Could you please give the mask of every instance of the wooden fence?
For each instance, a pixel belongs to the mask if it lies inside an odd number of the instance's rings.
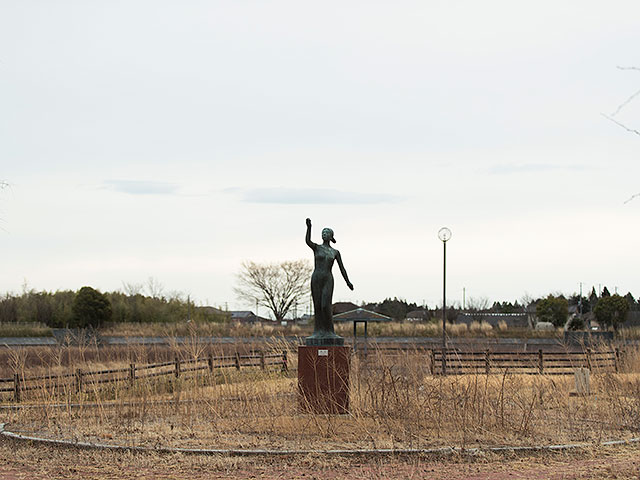
[[[447,349],[443,358],[442,349],[405,344],[373,344],[368,351],[369,355],[380,353],[393,356],[415,354],[424,357],[431,374],[442,374],[444,364],[447,374],[472,374],[479,373],[494,374],[506,372],[524,374],[543,374],[554,375],[573,374],[576,368],[585,368],[595,372],[618,372],[621,364],[620,358],[621,354],[618,348],[608,350],[552,351],[539,350],[530,352],[514,351],[469,350]],[[357,351],[366,357],[367,350]]]
[[[601,351],[586,350],[581,352],[544,352],[540,349],[536,352],[493,352],[489,350],[481,351],[467,351],[447,350],[443,356],[443,349],[429,351],[431,374],[441,374],[445,368],[447,374],[468,374],[481,373],[490,374],[494,373],[501,374],[506,372],[516,374],[537,374],[556,375],[573,374],[577,368],[586,368],[594,372],[619,372],[620,357],[619,350]]]
[[[50,392],[60,392],[79,393],[87,390],[88,386],[112,383],[125,383],[132,386],[140,379],[164,376],[183,377],[198,371],[208,370],[211,374],[217,369],[232,368],[239,370],[244,367],[259,367],[263,370],[271,366],[278,366],[285,372],[288,368],[288,361],[287,352],[283,350],[282,354],[258,352],[247,355],[236,354],[231,356],[211,356],[201,358],[181,359],[177,357],[172,361],[168,362],[139,365],[132,363],[127,367],[123,368],[95,371],[85,371],[76,368],[75,372],[28,377],[15,373],[13,378],[0,379],[0,393],[7,394],[12,394],[14,402],[20,402],[23,396],[27,392],[40,389]]]
[[[403,345],[387,345],[370,348],[370,354],[381,353],[393,355],[416,353],[424,357],[432,375],[443,374],[443,367],[447,374],[541,374],[552,375],[573,374],[574,370],[582,367],[594,372],[618,372],[620,367],[620,350],[594,350],[555,352],[529,352],[513,351],[509,352],[471,351],[448,349],[443,353],[443,349],[424,349]],[[79,393],[97,385],[112,383],[126,383],[132,386],[140,379],[164,376],[179,377],[206,370],[212,373],[217,369],[232,368],[239,370],[244,367],[259,367],[263,369],[272,366],[278,366],[284,371],[288,370],[288,359],[287,350],[280,353],[256,352],[248,355],[214,356],[186,359],[176,357],[173,361],[140,365],[132,363],[127,368],[93,371],[77,369],[73,372],[40,376],[26,377],[17,373],[11,378],[0,379],[0,394],[12,394],[14,402],[20,402],[26,392],[40,389],[49,392]]]

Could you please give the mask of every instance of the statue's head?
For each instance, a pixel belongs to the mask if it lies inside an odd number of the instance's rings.
[[[334,243],[336,243],[336,241],[334,237],[334,233],[332,229],[330,228],[324,228],[322,231],[322,237],[323,241],[330,241]]]

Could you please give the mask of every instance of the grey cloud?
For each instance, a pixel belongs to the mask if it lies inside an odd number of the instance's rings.
[[[108,189],[119,192],[135,195],[172,195],[177,194],[179,186],[176,184],[163,182],[124,180],[108,180],[104,182],[104,186]]]
[[[263,188],[245,189],[231,188],[224,190],[228,193],[235,193],[240,194],[242,201],[250,203],[289,204],[369,204],[392,203],[403,199],[399,196],[381,193],[367,193],[349,192],[331,189],[322,189],[312,188],[308,189],[284,188]]]

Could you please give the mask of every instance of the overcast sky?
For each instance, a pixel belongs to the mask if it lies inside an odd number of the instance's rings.
[[[300,1],[4,1],[0,2],[0,178],[11,185],[0,193],[0,292],[20,292],[24,283],[37,290],[77,289],[87,284],[106,292],[153,277],[169,291],[182,291],[199,303],[243,309],[232,290],[242,260],[269,262],[313,257],[304,240],[306,216],[312,218],[316,243],[324,226],[331,226],[355,290],[350,293],[336,270],[335,301],[376,301],[396,296],[435,307],[442,297],[442,245],[436,234],[445,225],[454,233],[447,246],[447,298],[461,302],[463,296],[505,301],[557,292],[568,294],[599,285],[640,296],[640,198],[625,202],[640,189],[640,136],[618,126],[601,114],[640,131],[640,97],[617,109],[640,88],[640,71],[618,67],[640,67],[640,2],[634,1],[349,1],[312,3]]]

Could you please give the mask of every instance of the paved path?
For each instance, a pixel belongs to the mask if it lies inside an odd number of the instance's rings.
[[[273,480],[278,479],[372,479],[497,480],[526,479],[544,480],[579,479],[640,479],[640,446],[630,446],[599,449],[568,454],[564,453],[543,454],[528,456],[495,456],[469,459],[432,460],[412,457],[399,458],[389,457],[359,457],[355,458],[310,456],[304,457],[276,457],[250,458],[215,456],[194,456],[175,454],[166,455],[84,450],[40,446],[0,439],[0,480],[31,479],[35,480],[64,479],[191,479],[195,480],[240,478]]]

